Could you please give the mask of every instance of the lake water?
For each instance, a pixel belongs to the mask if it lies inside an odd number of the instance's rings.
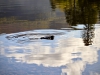
[[[100,75],[100,1],[94,0],[41,0],[0,0],[0,75]]]

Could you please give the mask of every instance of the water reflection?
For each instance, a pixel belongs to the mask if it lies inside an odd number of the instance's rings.
[[[84,31],[82,35],[83,40],[86,46],[91,45],[92,45],[93,40],[92,42],[94,35],[94,24],[98,23],[99,20],[98,20],[100,8],[100,3],[99,5],[100,1],[96,1],[92,0],[94,1],[86,0],[81,0],[83,1],[77,0],[50,0],[51,2],[52,9],[55,11],[57,11],[57,7],[58,8],[65,13],[66,21],[70,26],[76,26],[78,24],[84,24],[85,28],[84,26]]]
[[[12,33],[26,31],[36,29],[59,29],[63,27],[64,29],[64,27],[68,27],[68,25],[66,23],[63,12],[59,12],[61,11],[58,12],[62,15],[61,16],[57,16],[55,12],[52,12],[52,9],[51,9],[49,0],[44,0],[42,3],[41,0],[33,0],[35,1],[31,0],[27,1],[28,0],[23,1],[25,0],[16,1],[16,0],[11,1],[9,0],[0,0],[0,33]]]
[[[41,64],[45,67],[57,67],[62,69],[60,75],[74,75],[72,74],[78,75],[82,75],[82,73],[86,67],[87,64],[92,64],[92,65],[97,62],[98,62],[98,52],[100,47],[99,46],[99,41],[100,43],[99,36],[100,28],[98,28],[94,31],[95,33],[95,37],[92,46],[84,46],[83,40],[80,37],[82,32],[84,32],[84,30],[73,31],[73,30],[68,32],[67,30],[38,30],[26,32],[14,33],[14,34],[1,35],[0,38],[0,54],[1,56],[5,56],[12,59],[9,59],[9,61],[13,61],[13,59],[15,59],[14,61],[23,63],[32,64],[37,64],[39,67]],[[25,40],[29,38],[40,37],[48,35],[49,35],[53,34],[55,37],[55,39],[51,40],[45,40],[47,39],[40,40],[40,39],[32,41],[27,41],[22,44],[17,42],[19,41],[17,40],[24,38],[22,39],[26,39]],[[12,37],[9,41],[8,37],[9,39],[12,36],[17,36],[18,34],[23,36],[20,36],[17,38]],[[33,33],[35,35],[29,35]],[[26,35],[21,35],[24,34],[26,33]],[[62,67],[60,66],[65,66],[63,67],[61,68]],[[37,32],[37,36],[36,34]],[[5,43],[6,42],[8,43]]]
[[[24,68],[20,68],[27,72],[29,72],[30,68],[29,67],[29,63],[32,67],[32,70],[31,70],[34,75],[38,75],[42,74],[44,75],[48,75],[47,73],[48,71],[45,71],[45,69],[49,69],[49,70],[49,74],[54,75],[85,75],[83,74],[87,75],[87,72],[84,71],[87,69],[87,65],[94,65],[95,64],[99,66],[100,60],[100,52],[99,54],[100,46],[99,34],[100,32],[100,26],[95,24],[99,23],[100,15],[100,1],[95,0],[46,0],[42,1],[38,0],[12,0],[14,1],[8,0],[0,0],[0,60],[0,66],[0,73],[1,75],[4,71],[1,70],[2,69],[4,70],[5,63],[8,66],[5,68],[8,72],[10,70],[6,69],[7,68],[12,68],[13,70],[15,66],[18,68],[24,66],[21,64],[25,64],[24,67],[28,66],[28,68],[26,71]],[[93,66],[90,67],[90,71],[88,70],[87,70],[90,75],[99,75],[99,71],[97,70],[95,71]],[[43,70],[44,71],[40,73],[38,70],[36,74],[33,70],[34,64],[36,64],[35,69]],[[55,74],[51,74],[51,67],[53,71],[56,67]],[[96,69],[100,69],[97,66]],[[17,67],[18,63],[20,66]],[[19,69],[15,69],[16,71]],[[29,73],[26,74],[29,75]]]
[[[85,44],[85,46],[92,45],[94,36],[95,35],[94,32],[94,28],[95,30],[94,25],[85,25],[85,29],[87,29],[83,31],[83,33],[82,37]]]
[[[70,26],[71,25],[84,24],[93,24],[97,23],[98,18],[96,17],[99,17],[99,12],[100,6],[99,8],[100,4],[99,5],[100,1],[93,1],[95,0],[91,1],[89,0],[85,0],[79,1],[81,0],[50,0],[51,2],[52,10],[53,8],[56,12],[56,8],[58,8],[64,12],[65,14],[67,24],[68,22]]]
[[[15,1],[4,0],[6,1],[1,0],[0,3],[0,33],[11,33],[24,31],[36,29],[55,29],[66,28],[77,25],[78,24],[82,24],[86,25],[87,24],[91,25],[94,24],[99,23],[100,9],[100,1],[95,0],[97,1],[84,0],[80,1],[80,0],[48,0],[43,1],[43,2],[35,0],[33,1],[22,1],[24,0],[19,1],[13,0]],[[53,8],[53,12],[52,10]]]

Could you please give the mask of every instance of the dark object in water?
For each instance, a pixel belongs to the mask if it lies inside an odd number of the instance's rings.
[[[45,36],[47,37],[42,37],[39,39],[44,39],[53,40],[54,38],[54,36]]]

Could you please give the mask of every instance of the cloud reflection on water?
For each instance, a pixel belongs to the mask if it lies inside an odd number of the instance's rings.
[[[97,28],[95,31],[95,38],[93,40],[93,45],[88,46],[84,46],[84,44],[82,38],[80,38],[81,35],[78,33],[82,31],[81,30],[77,31],[64,32],[66,33],[62,35],[56,35],[54,40],[38,40],[34,42],[29,42],[22,44],[16,43],[16,41],[13,41],[13,43],[8,43],[7,46],[4,40],[3,42],[1,38],[0,41],[0,55],[2,55],[10,58],[14,57],[15,60],[16,58],[16,62],[18,62],[30,64],[34,64],[41,65],[41,64],[46,67],[58,67],[65,66],[65,68],[62,68],[62,72],[61,75],[66,75],[64,74],[71,75],[82,75],[82,73],[84,70],[86,66],[86,64],[93,64],[97,62],[98,60],[98,51],[100,47],[99,46],[100,41],[99,38],[100,28]],[[1,35],[0,37],[4,39],[5,41],[6,37],[5,39],[6,36],[5,35]],[[76,35],[79,34],[79,37],[76,37],[74,36]],[[10,42],[13,40],[6,40]],[[72,37],[67,37],[70,36]],[[72,35],[73,33],[73,37]]]

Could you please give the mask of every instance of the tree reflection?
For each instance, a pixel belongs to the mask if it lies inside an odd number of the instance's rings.
[[[94,0],[51,0],[51,3],[54,3],[50,5],[53,5],[52,8],[55,9],[54,7],[57,7],[64,11],[66,19],[66,22],[71,26],[76,26],[78,24],[84,24],[85,27],[83,32],[84,32],[82,35],[83,40],[86,46],[89,45],[93,44],[92,43],[92,40],[94,36],[94,24],[96,24],[98,19],[97,16],[98,18],[100,6],[100,1]]]
[[[85,24],[85,29],[87,30],[84,30],[82,36],[85,46],[92,45],[93,40],[92,40],[94,37],[94,25],[87,24],[86,26]]]
[[[97,7],[95,3],[91,3],[91,2],[87,0],[83,0],[82,2],[80,1],[78,1],[80,9],[81,13],[80,11],[81,19],[79,23],[82,24],[83,23],[85,25],[84,30],[82,36],[85,46],[92,45],[92,41],[93,43],[92,39],[94,38],[94,24],[96,24],[97,20],[98,13],[97,10],[98,12]]]

